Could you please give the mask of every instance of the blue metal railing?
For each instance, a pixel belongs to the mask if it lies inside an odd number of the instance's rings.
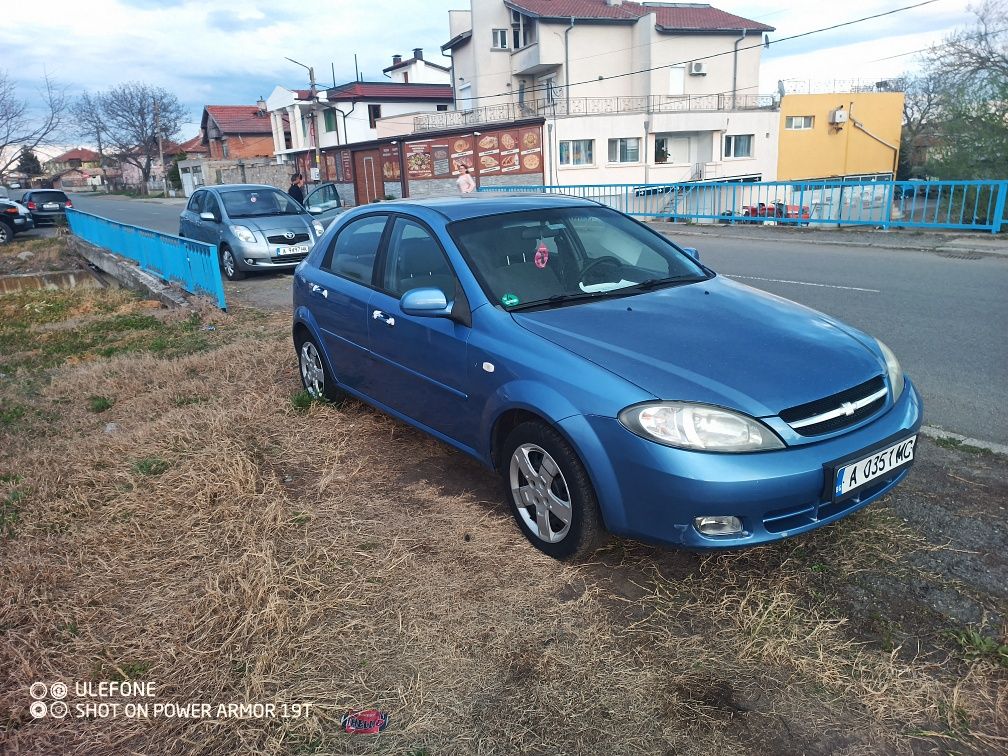
[[[222,310],[227,308],[216,246],[121,223],[72,209],[67,209],[67,218],[71,229],[75,235],[92,244],[133,260],[144,270],[152,273],[167,281],[178,284],[188,293],[211,296]]]
[[[542,192],[564,194],[593,199],[630,215],[688,221],[713,221],[725,223],[774,223],[788,225],[827,225],[980,230],[998,233],[1008,220],[1005,214],[1008,195],[1008,181],[886,181],[866,180],[844,181],[808,181],[766,182],[709,181],[655,184],[631,184],[491,186],[479,190],[498,192]]]

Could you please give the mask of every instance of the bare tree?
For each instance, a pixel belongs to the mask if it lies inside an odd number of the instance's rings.
[[[99,164],[106,184],[108,184],[107,165],[107,141],[105,121],[102,112],[101,100],[100,96],[93,96],[86,91],[70,106],[77,134],[90,140],[94,139],[99,157]]]
[[[161,88],[138,82],[127,82],[97,96],[103,131],[118,160],[135,166],[140,171],[145,192],[155,162],[159,154],[158,136],[167,139],[178,135],[187,112],[175,95]]]
[[[8,77],[6,71],[0,71],[0,179],[18,161],[23,150],[34,151],[37,147],[52,143],[60,134],[67,111],[67,98],[65,89],[59,86],[46,74],[34,108],[30,106],[28,100],[18,96],[15,84]]]
[[[987,86],[993,81],[1008,81],[1008,2],[1004,0],[984,0],[981,5],[969,8],[977,18],[974,27],[959,30],[947,37],[930,51],[931,70],[944,72],[945,76],[960,85]]]
[[[915,163],[915,152],[921,140],[937,135],[942,104],[947,92],[948,85],[944,76],[934,71],[926,71],[920,74],[906,74],[897,80],[895,88],[904,92],[903,119],[898,177],[904,180],[923,169]]]

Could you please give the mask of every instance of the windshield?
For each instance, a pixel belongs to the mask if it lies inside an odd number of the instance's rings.
[[[608,296],[630,295],[653,288],[707,279],[707,272],[670,242],[616,211],[601,207],[583,208],[549,209],[477,218],[452,224],[449,230],[490,299],[509,310],[562,304]]]
[[[275,189],[248,189],[224,191],[220,193],[228,217],[233,219],[265,216],[288,215],[296,215],[306,212],[302,206],[288,195]]]

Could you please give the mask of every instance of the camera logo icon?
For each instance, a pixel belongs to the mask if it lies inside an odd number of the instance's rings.
[[[54,701],[49,707],[49,715],[55,718],[61,719],[67,716],[69,710],[67,704],[62,701]]]
[[[46,684],[41,682],[34,682],[31,686],[29,691],[32,698],[38,700],[46,697],[48,690]]]
[[[51,684],[49,690],[50,694],[54,699],[61,700],[66,698],[68,691],[67,686],[61,682],[56,682]]]
[[[47,707],[44,702],[37,700],[31,703],[30,708],[30,712],[33,718],[38,719],[45,717],[47,713]]]

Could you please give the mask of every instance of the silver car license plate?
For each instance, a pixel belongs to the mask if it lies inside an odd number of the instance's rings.
[[[309,251],[309,246],[305,245],[294,245],[287,247],[280,247],[276,248],[275,256],[280,257],[303,254],[306,255]]]

